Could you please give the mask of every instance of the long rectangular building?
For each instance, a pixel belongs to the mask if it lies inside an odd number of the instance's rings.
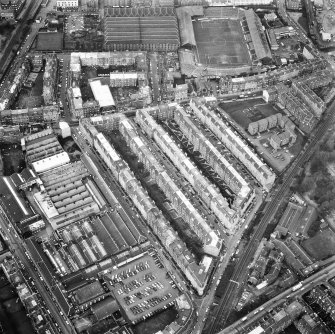
[[[274,173],[242,139],[239,135],[228,126],[213,112],[208,109],[204,104],[197,100],[191,100],[190,105],[194,112],[201,122],[211,130],[222,142],[233,155],[243,163],[250,172],[263,187],[268,190],[272,187],[276,177]]]
[[[212,265],[212,258],[205,256],[199,264],[197,264],[192,254],[185,248],[184,244],[165,218],[148,195],[125,162],[121,158],[114,148],[113,148],[102,134],[98,133],[93,139],[94,146],[100,155],[122,187],[127,193],[139,211],[153,231],[160,240],[171,256],[176,262],[199,295],[202,295],[206,286],[209,276],[209,270]]]
[[[204,136],[199,128],[193,123],[191,119],[181,106],[177,105],[174,114],[174,119],[183,133],[194,146],[195,150],[199,151],[202,156],[214,170],[230,188],[235,193],[237,197],[235,200],[234,206],[239,208],[242,213],[248,206],[254,197],[254,192],[249,185],[248,181],[242,176],[231,162],[219,152],[219,150]]]
[[[268,58],[272,58],[272,56],[265,33],[263,29],[262,24],[259,18],[252,8],[245,11],[245,19],[247,23],[251,38],[254,46],[254,50],[258,59]]]
[[[222,241],[215,232],[210,227],[206,220],[201,216],[197,210],[170,176],[168,172],[156,158],[149,148],[145,138],[138,134],[131,120],[125,118],[120,123],[120,131],[133,151],[144,164],[149,171],[151,176],[157,183],[168,198],[171,201],[172,205],[184,220],[191,228],[203,243],[204,251],[206,253],[213,256],[218,256],[222,245]]]
[[[145,12],[142,8],[109,8],[105,10],[104,28],[105,36],[105,48],[108,50],[136,50],[159,51],[176,51],[180,45],[179,38],[179,32],[177,20],[172,7],[149,9]]]
[[[7,110],[0,111],[0,120],[1,124],[12,125],[16,125],[36,123],[42,123],[46,122],[49,123],[53,123],[58,122],[60,118],[60,114],[59,107],[54,105],[49,106],[45,106],[34,108]]]
[[[181,172],[185,178],[193,187],[203,201],[213,212],[217,217],[221,223],[228,231],[232,231],[237,226],[238,216],[236,211],[230,208],[228,202],[220,193],[217,188],[204,177],[197,168],[172,139],[169,135],[154,119],[145,109],[136,111],[136,121],[147,135],[154,139],[157,144],[160,148],[169,158]]]

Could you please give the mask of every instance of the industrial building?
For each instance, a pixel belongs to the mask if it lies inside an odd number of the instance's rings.
[[[86,121],[80,127],[88,129],[83,132],[87,140],[91,141],[101,157],[119,182],[122,187],[128,194],[134,204],[163,245],[199,294],[202,295],[206,286],[212,264],[212,257],[204,256],[201,262],[197,264],[192,254],[187,249],[182,241],[159,210],[138,181],[125,162],[121,159],[119,155],[102,134],[85,125]],[[103,117],[96,117],[93,119],[98,119],[101,125],[103,125]],[[82,119],[79,123],[83,123]]]
[[[168,133],[157,123],[146,109],[136,111],[136,121],[144,132],[151,138],[154,139],[155,142],[160,148],[169,158],[191,185],[198,195],[203,201],[213,212],[216,216],[221,224],[227,229],[227,232],[231,232],[237,224],[238,218],[236,211],[230,208],[226,198],[224,198],[215,186],[206,178],[202,175],[198,169],[172,139]]]
[[[68,225],[63,229],[59,229],[58,232],[61,242],[62,247],[55,248],[53,244],[49,243],[43,243],[43,251],[46,256],[59,276],[65,276],[74,273],[83,268],[97,263],[111,254],[107,253],[105,245],[103,245],[92,226],[88,217],[87,219],[80,220],[73,224]],[[76,304],[80,305],[87,302],[78,297]]]
[[[272,240],[275,247],[283,253],[285,257],[285,261],[289,264],[292,269],[300,274],[303,274],[305,268],[313,264],[315,260],[311,258],[295,239],[289,238],[285,240],[274,239]]]
[[[57,74],[58,60],[56,55],[55,54],[51,54],[46,57],[46,61],[45,70],[43,77],[43,95],[44,103],[47,105],[52,105],[55,100],[55,96],[56,84]]]
[[[262,186],[263,187],[268,190],[272,187],[276,177],[275,173],[268,167],[248,145],[239,135],[227,125],[213,112],[209,110],[205,104],[206,98],[203,100],[197,100],[193,99],[190,101],[190,105],[196,116],[206,126],[212,131],[223,144],[236,158],[242,162],[249,171]]]
[[[71,113],[75,118],[90,117],[99,114],[100,108],[100,106],[98,102],[94,100],[92,101],[89,100],[85,102],[83,102],[80,88],[78,87],[71,87],[67,89],[67,94]]]
[[[269,29],[267,30],[266,31],[266,35],[268,39],[269,44],[271,48],[271,50],[278,50],[279,48],[279,44],[278,44],[276,36],[273,29]]]
[[[55,230],[72,222],[88,216],[90,214],[99,212],[105,205],[104,201],[100,195],[95,185],[89,178],[89,174],[84,164],[80,161],[74,163],[70,163],[70,158],[60,145],[57,138],[51,129],[47,129],[38,133],[31,135],[25,137],[22,144],[26,154],[26,161],[39,176],[39,180],[37,183],[39,190],[33,196],[35,201],[46,218]]]
[[[156,158],[149,148],[146,138],[138,134],[132,121],[125,118],[120,121],[119,130],[132,150],[138,157],[141,162],[145,165],[151,176],[170,201],[177,212],[184,221],[188,223],[189,226],[199,238],[203,244],[203,249],[206,254],[214,256],[218,256],[222,246],[222,241],[218,236],[215,231],[211,229],[207,221],[200,214],[169,174],[169,173]]]
[[[40,123],[57,123],[60,118],[60,113],[58,105],[53,105],[49,106],[43,106],[35,108],[17,109],[0,111],[0,120],[1,124],[8,125],[24,125]]]
[[[71,164],[63,164],[58,168],[54,167],[50,170],[40,175],[42,183],[39,192],[34,194],[34,198],[40,208],[55,230],[87,216],[93,213],[98,213],[104,205],[95,194],[96,190],[92,183],[86,181],[89,174],[83,162],[79,161]],[[54,159],[61,160],[57,155]]]
[[[139,7],[121,8],[107,7],[105,10],[104,24],[105,44],[105,49],[113,51],[134,50],[157,51],[176,51],[179,46],[179,31],[177,21],[173,7],[153,7],[149,8]]]
[[[100,108],[101,108],[105,110],[110,110],[111,108],[115,107],[115,103],[113,97],[109,88],[108,85],[103,85],[99,79],[95,79],[93,80],[89,80],[89,82],[94,98],[98,103]]]
[[[314,222],[317,216],[317,213],[315,208],[309,205],[305,205],[301,203],[298,203],[294,201],[290,201],[287,206],[278,224],[276,229],[285,233],[288,232],[292,235],[295,236],[301,235],[307,237],[307,232],[312,223]]]
[[[58,140],[52,129],[47,129],[31,135],[24,137],[23,145],[25,149],[26,155],[26,160],[28,164],[32,164],[40,160],[48,158],[53,156],[57,154],[65,153]]]
[[[106,293],[103,287],[99,281],[95,281],[93,282],[83,286],[78,289],[74,290],[72,294],[71,293],[71,298],[75,305],[78,305],[80,309],[87,309],[93,304],[101,298],[98,298],[102,296]]]

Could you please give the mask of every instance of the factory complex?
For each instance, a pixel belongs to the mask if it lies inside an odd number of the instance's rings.
[[[75,316],[74,325],[79,333],[96,325],[101,321],[111,317],[115,320],[114,314],[120,314],[130,324],[135,324],[160,311],[172,306],[190,309],[187,299],[181,294],[173,280],[168,274],[156,252],[147,240],[141,228],[129,215],[121,205],[115,202],[115,209],[110,207],[89,170],[92,166],[84,164],[82,160],[71,162],[68,153],[64,151],[56,135],[51,128],[23,138],[22,145],[28,166],[22,173],[0,178],[1,192],[1,204],[11,221],[23,235],[40,235],[40,238],[31,238],[27,244],[27,249],[42,271],[47,282],[57,279],[59,283],[54,292],[61,311],[69,317]],[[208,252],[217,254],[221,247],[220,240],[207,226],[209,246]],[[200,270],[208,272],[211,262],[207,256]],[[95,140],[106,149],[107,143],[101,133]],[[171,232],[171,238],[167,238],[167,243],[173,242],[176,233]],[[27,197],[23,198],[19,191],[27,191]],[[119,159],[120,174],[124,163]],[[128,185],[126,173],[123,181]],[[149,210],[148,214],[159,216]],[[181,255],[183,250],[179,244]],[[112,158],[117,159],[117,154]]]
[[[334,203],[327,194],[333,193],[333,139],[317,146],[317,161],[311,160],[315,143],[326,133],[335,94],[332,55],[319,52],[286,8],[300,11],[300,1],[246,0],[122,0],[42,1],[0,0],[0,13],[13,48],[0,36],[5,51],[0,53],[0,266],[18,293],[38,332],[49,334],[215,334],[239,317],[234,333],[276,333],[293,323],[304,327],[305,304],[292,286],[297,280],[313,279],[309,275],[329,264],[327,259],[310,255],[318,251],[315,245],[323,236],[328,223],[314,224]],[[255,309],[242,318],[246,306],[279,297],[269,310]],[[317,299],[329,293],[321,288],[304,296],[325,309],[330,301]],[[301,192],[310,188],[310,203],[306,204],[300,195],[286,196],[293,191]],[[27,289],[14,281],[13,272],[22,272]],[[322,161],[324,169],[314,180],[312,175]],[[27,306],[33,300],[41,301],[40,305]],[[328,234],[325,245],[335,241]],[[292,288],[290,299],[284,294]],[[322,183],[326,194],[319,190]]]

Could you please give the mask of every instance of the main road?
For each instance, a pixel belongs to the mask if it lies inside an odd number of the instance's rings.
[[[83,134],[76,128],[72,126],[72,136],[75,141],[83,153],[83,160],[91,173],[94,177],[95,182],[109,203],[112,208],[115,208],[119,211],[123,210],[124,214],[139,227],[145,236],[155,247],[166,269],[175,276],[174,280],[184,293],[192,309],[190,315],[181,328],[180,326],[176,332],[177,333],[187,334],[192,331],[194,327],[195,317],[195,309],[193,299],[188,292],[185,282],[186,279],[180,274],[180,270],[175,266],[173,261],[168,253],[164,251],[155,235],[151,232],[146,224],[130,202],[127,202],[127,195],[112,173],[106,166],[100,157],[86,141]],[[95,166],[91,165],[90,160]]]
[[[0,206],[0,221],[1,233],[8,241],[9,247],[12,253],[21,261],[25,268],[28,274],[33,280],[34,284],[44,301],[47,307],[50,311],[52,315],[63,334],[74,334],[74,333],[61,315],[54,302],[51,295],[47,291],[38,273],[35,269],[35,265],[31,261],[31,257],[27,252],[24,241],[19,237],[15,229],[10,222],[6,214]],[[56,332],[55,323],[50,322],[50,325]]]
[[[335,273],[335,263],[332,263],[326,267],[313,275],[302,281],[297,285],[290,288],[260,306],[248,315],[246,320],[245,317],[239,320],[230,326],[218,333],[221,334],[233,334],[244,333],[248,326],[252,325],[255,322],[263,317],[267,313],[271,310],[284,303],[288,298],[292,300],[296,297],[300,296],[306,292],[312,289],[318,285],[334,277]]]
[[[18,38],[22,38],[21,34],[22,34],[23,30],[32,14],[36,12],[42,1],[43,0],[35,0],[33,1],[27,1],[24,7],[20,16],[23,17],[22,21],[18,23],[17,27],[15,29],[12,34],[10,39],[6,45],[4,50],[3,55],[0,60],[0,73],[5,74],[8,66],[10,63],[11,53],[15,44],[18,42]],[[24,43],[24,45],[27,45],[27,39]],[[32,45],[30,43],[29,47]],[[32,32],[34,33],[34,29]],[[1,74],[0,79],[2,79],[1,76]],[[18,58],[13,58],[16,59]]]
[[[302,150],[294,162],[283,177],[284,179],[283,183],[275,190],[271,201],[266,206],[264,210],[264,214],[254,233],[250,239],[244,252],[236,264],[235,269],[216,310],[211,323],[205,332],[208,334],[212,334],[216,333],[223,328],[232,309],[234,300],[247,275],[247,267],[251,260],[266,229],[269,222],[270,222],[288,191],[293,179],[305,162],[309,160],[314,151],[317,144],[329,127],[333,125],[335,110],[335,100],[327,110],[327,114],[313,134],[312,134],[309,142],[304,150]]]

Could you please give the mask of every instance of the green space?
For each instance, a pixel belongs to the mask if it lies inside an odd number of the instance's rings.
[[[239,20],[221,19],[222,20],[198,21],[194,21],[193,24],[194,33],[196,41],[197,54],[200,64],[225,66],[230,65],[250,64],[251,60],[245,40],[241,25]]]
[[[4,50],[5,45],[8,39],[11,35],[13,31],[15,28],[15,24],[7,20],[3,20],[2,22],[0,19],[0,57],[3,49]]]
[[[10,334],[31,334],[35,333],[35,332],[23,306],[14,288],[10,285],[1,268],[0,273],[0,316],[2,328],[3,333]]]
[[[330,228],[319,232],[313,237],[303,241],[302,245],[307,252],[313,257],[318,260],[325,259],[335,254],[335,233]]]
[[[36,50],[41,51],[58,51],[63,49],[63,33],[61,32],[40,32],[37,37],[37,43]]]
[[[319,148],[305,168],[304,172],[297,178],[294,191],[295,190],[307,196],[318,205],[319,212],[326,214],[330,213],[331,211],[335,209],[335,175],[331,168],[335,163],[335,159],[334,134],[325,140],[320,144]]]
[[[64,40],[64,48],[67,50],[75,50],[88,52],[95,51],[103,51],[103,47],[104,37],[102,33],[102,24],[98,14],[86,14],[82,15],[74,14],[66,18]],[[72,26],[76,25],[77,27]]]

